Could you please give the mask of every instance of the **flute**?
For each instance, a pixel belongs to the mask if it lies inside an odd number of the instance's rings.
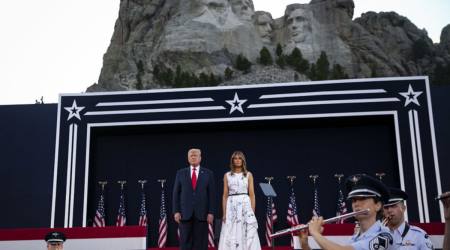
[[[450,193],[449,192],[443,193],[439,195],[434,199],[438,201],[441,200],[442,200],[446,198],[450,197]]]
[[[363,214],[367,214],[370,210],[371,209],[365,209],[363,210],[357,211],[330,218],[323,221],[325,225],[326,224],[338,221],[338,220],[345,219],[356,216],[357,215]],[[270,238],[275,238],[284,235],[293,233],[293,232],[302,230],[308,228],[309,224],[304,224],[306,225],[298,225],[287,229],[281,230],[272,234],[269,235]]]

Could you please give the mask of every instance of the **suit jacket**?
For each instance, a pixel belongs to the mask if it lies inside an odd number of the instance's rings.
[[[181,212],[181,220],[189,220],[194,216],[199,220],[206,220],[208,214],[215,214],[215,182],[213,172],[207,168],[201,167],[199,172],[195,191],[192,187],[192,182],[190,174],[190,167],[189,167],[178,170],[177,172],[173,190],[172,203],[173,213]]]

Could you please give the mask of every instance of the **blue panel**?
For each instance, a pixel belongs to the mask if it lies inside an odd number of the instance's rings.
[[[0,228],[48,227],[50,220],[52,187],[53,179],[55,139],[57,108],[57,104],[40,104],[38,105],[16,105],[0,106],[0,148],[1,156],[0,175],[2,179],[0,183],[0,190],[2,190],[2,204],[0,208],[0,214],[4,215],[0,222]]]

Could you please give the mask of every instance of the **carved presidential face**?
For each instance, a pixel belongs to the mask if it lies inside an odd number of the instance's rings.
[[[352,18],[354,14],[354,8],[355,6],[353,0],[337,0],[336,3],[338,8],[344,9],[347,14],[350,18]]]
[[[270,15],[266,13],[262,13],[260,14],[256,14],[255,23],[256,28],[264,44],[265,43],[271,43],[273,34],[272,33],[273,28],[272,27],[272,23],[273,21]]]
[[[204,23],[208,23],[218,27],[225,25],[231,13],[231,7],[228,2],[228,0],[194,0],[194,5],[196,8],[193,14],[195,16],[194,20],[200,22]]]
[[[289,32],[291,40],[292,40],[296,43],[300,43],[305,41],[312,36],[312,29],[310,17],[309,13],[306,9],[298,8],[289,13],[286,19],[287,24],[287,28]]]
[[[194,2],[198,9],[197,14],[197,16],[201,16],[205,12],[209,10],[210,11],[214,13],[223,13],[226,11],[228,4],[226,0],[194,0]]]
[[[232,0],[230,1],[232,8],[233,12],[242,20],[251,21],[255,13],[254,12],[254,8],[253,4],[251,0]]]

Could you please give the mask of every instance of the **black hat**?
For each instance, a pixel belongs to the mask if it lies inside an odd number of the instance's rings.
[[[45,241],[50,243],[55,242],[64,242],[66,241],[66,237],[63,233],[55,231],[53,232],[49,232],[45,237]]]
[[[400,189],[396,188],[389,188],[390,196],[388,202],[383,206],[391,206],[408,199],[408,197],[407,193]]]
[[[346,184],[345,184],[347,192],[347,200],[355,197],[378,197],[384,203],[388,202],[389,197],[389,193],[387,187],[380,181],[375,178],[365,174],[358,174],[350,176],[346,179]]]

